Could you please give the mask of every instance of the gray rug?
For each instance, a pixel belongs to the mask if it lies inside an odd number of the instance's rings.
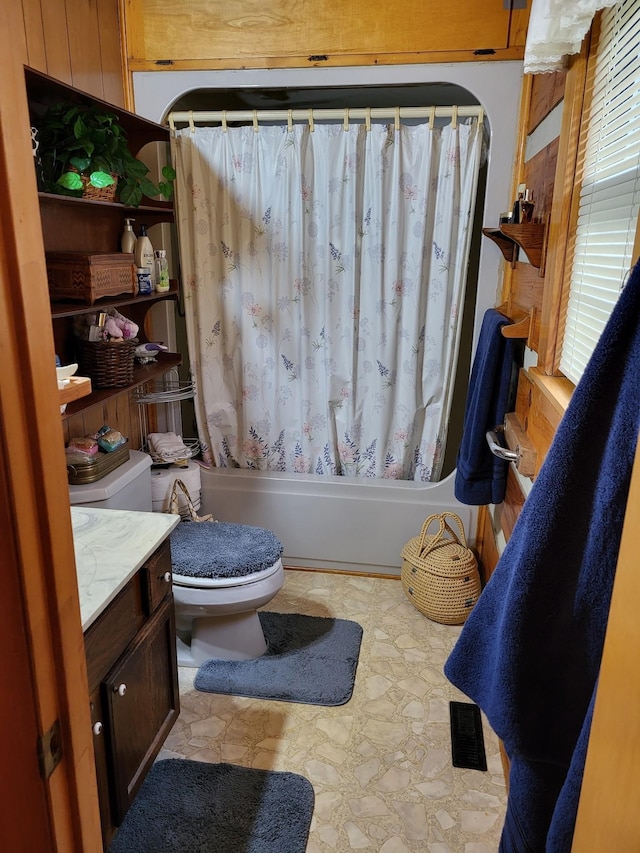
[[[158,761],[152,767],[109,848],[108,853],[305,853],[314,803],[313,787],[307,779],[297,774],[245,768],[227,764],[214,764],[178,759]]]
[[[213,659],[204,663],[196,673],[195,688],[200,691],[318,705],[335,706],[345,704],[352,695],[363,629],[358,623],[348,620],[260,611],[259,615],[269,649],[261,658],[245,661],[229,661]]]

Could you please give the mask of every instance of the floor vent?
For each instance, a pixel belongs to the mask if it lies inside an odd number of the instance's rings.
[[[452,749],[452,762],[454,767],[486,771],[487,767],[481,716],[479,708],[476,704],[451,701],[450,706],[451,737]]]

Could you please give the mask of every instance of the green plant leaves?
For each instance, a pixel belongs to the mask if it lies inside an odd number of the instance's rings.
[[[83,188],[82,175],[89,175],[91,183],[98,188],[114,184],[114,175],[118,181],[119,200],[127,206],[138,206],[145,195],[151,198],[161,195],[171,199],[176,172],[170,165],[163,167],[161,180],[157,186],[148,178],[149,168],[134,156],[129,149],[124,128],[120,125],[118,116],[99,104],[71,104],[52,105],[39,123],[41,170],[41,182],[47,191],[80,196]]]

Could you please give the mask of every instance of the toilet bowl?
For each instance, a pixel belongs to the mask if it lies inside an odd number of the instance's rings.
[[[257,609],[270,601],[284,584],[284,572],[281,560],[282,545],[270,531],[241,524],[221,523],[199,523],[184,521],[171,534],[173,590],[176,619],[178,665],[198,667],[208,659],[245,660],[261,656],[267,648]],[[131,451],[129,460],[102,479],[91,485],[69,486],[70,504],[91,506],[96,508],[152,511],[151,458],[145,453]]]
[[[282,587],[284,580],[284,569],[279,558],[275,564],[259,572],[253,572],[242,578],[220,579],[199,579],[198,586],[194,586],[194,579],[173,573],[173,589],[176,617],[178,665],[195,667],[212,658],[231,660],[245,660],[260,657],[268,648],[256,608],[268,603]]]
[[[270,601],[284,584],[284,573],[281,560],[282,545],[271,531],[242,524],[184,522],[171,535],[173,586],[178,642],[178,664],[197,668],[208,659],[245,660],[262,656],[267,648],[257,609]]]

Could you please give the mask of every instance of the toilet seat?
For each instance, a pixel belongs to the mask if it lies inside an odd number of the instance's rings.
[[[172,573],[172,581],[174,585],[185,587],[201,589],[209,589],[235,587],[249,584],[264,580],[268,578],[282,569],[282,563],[280,557],[274,564],[259,571],[238,577],[214,578],[197,577],[180,575],[175,572]]]

